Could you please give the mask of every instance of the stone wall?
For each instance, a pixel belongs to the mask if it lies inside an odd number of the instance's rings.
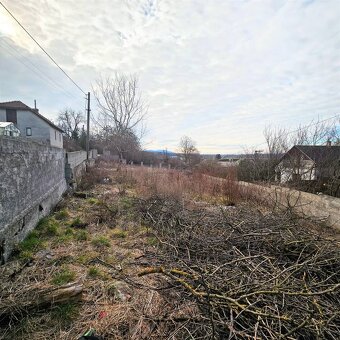
[[[50,211],[59,200],[66,189],[65,172],[65,165],[64,150],[24,138],[0,137],[0,254],[0,263],[6,261],[15,244],[24,239],[28,232],[33,229],[41,218],[49,214]]]

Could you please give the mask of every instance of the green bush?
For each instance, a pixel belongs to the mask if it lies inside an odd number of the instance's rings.
[[[79,217],[75,217],[77,218],[73,219],[69,225],[69,227],[76,227],[84,223],[82,221]]]

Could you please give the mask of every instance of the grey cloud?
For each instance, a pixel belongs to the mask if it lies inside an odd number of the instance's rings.
[[[192,135],[204,150],[223,153],[226,147],[230,153],[241,149],[238,145],[262,143],[262,129],[268,123],[292,126],[307,122],[318,115],[329,116],[337,112],[340,102],[338,87],[340,80],[340,25],[339,20],[340,4],[337,0],[308,2],[292,1],[208,1],[200,0],[176,1],[137,0],[59,1],[28,0],[23,3],[18,0],[12,0],[5,3],[55,57],[68,72],[88,90],[98,77],[118,70],[124,72],[138,74],[145,94],[150,103],[149,134],[145,142],[152,141],[151,148],[174,147],[182,134]],[[55,112],[57,107],[66,102],[64,93],[53,90],[47,91],[41,81],[22,66],[15,66],[17,61],[1,53],[0,62],[9,66],[0,75],[9,79],[6,89],[1,88],[1,93],[17,99],[41,95],[43,105]],[[21,53],[33,60],[45,72],[56,79],[79,99],[74,105],[81,108],[83,98],[48,62],[24,35],[17,32],[13,38],[21,47]]]

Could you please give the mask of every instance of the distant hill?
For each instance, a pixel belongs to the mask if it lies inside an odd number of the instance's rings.
[[[234,158],[239,158],[243,156],[239,154],[220,154],[222,158],[229,158],[233,159]],[[216,158],[216,154],[201,154],[201,156],[205,159],[214,159]]]
[[[162,154],[168,153],[167,154],[170,156],[175,156],[176,154],[177,153],[167,150],[163,150],[160,149],[156,150],[144,150],[147,152]]]
[[[156,149],[154,150],[143,150],[146,152],[154,153],[159,154],[163,154],[167,152],[168,155],[171,156],[175,156],[178,154],[169,150]],[[221,157],[224,158],[231,158],[229,159],[238,158],[245,158],[248,156],[244,154],[221,154]],[[214,159],[216,158],[216,154],[200,154],[203,159]]]

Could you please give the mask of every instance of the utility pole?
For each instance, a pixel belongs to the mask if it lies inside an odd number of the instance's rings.
[[[89,159],[89,139],[90,121],[90,92],[88,92],[87,97],[87,129],[86,140],[86,144],[87,160]]]

